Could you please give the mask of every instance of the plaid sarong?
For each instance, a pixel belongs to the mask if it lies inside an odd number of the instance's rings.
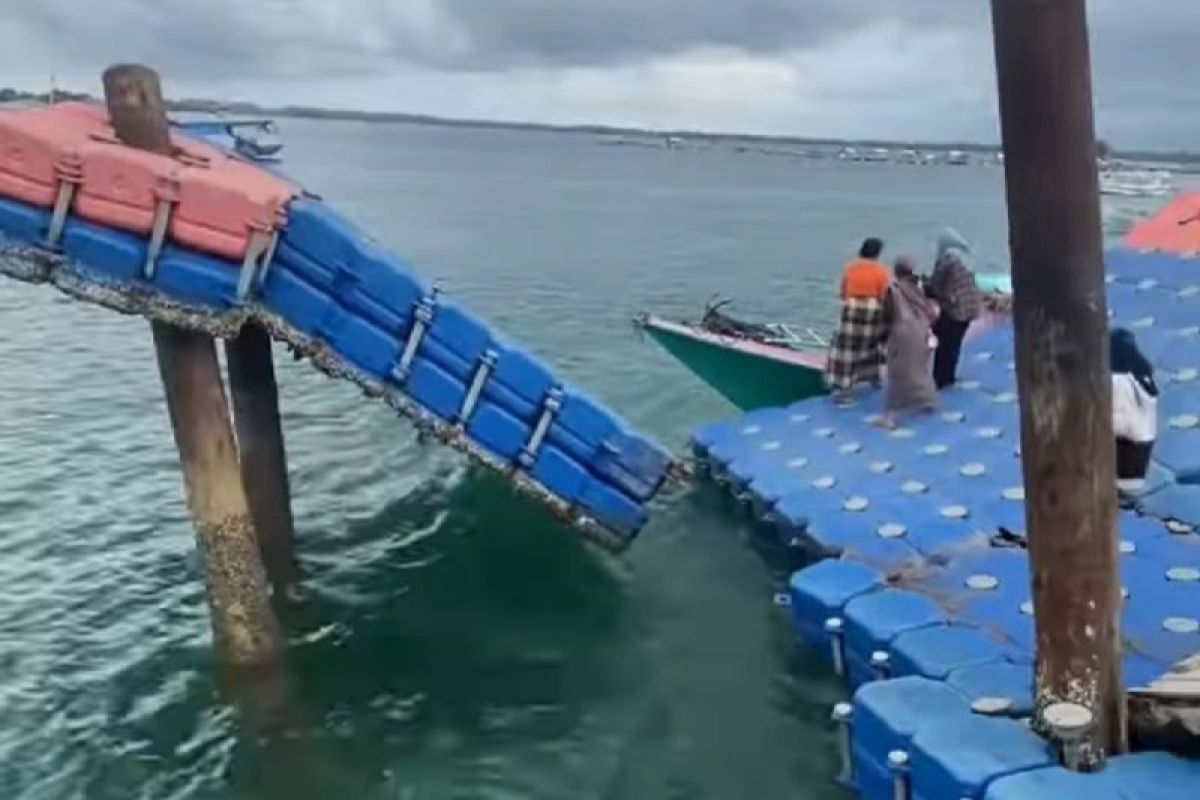
[[[826,371],[826,381],[833,391],[847,391],[862,383],[880,384],[883,359],[882,347],[886,330],[883,312],[883,304],[877,299],[850,298],[843,301],[840,324],[833,338],[828,356]]]

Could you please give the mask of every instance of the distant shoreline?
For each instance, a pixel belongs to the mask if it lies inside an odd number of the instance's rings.
[[[441,127],[543,132],[664,140],[673,138],[712,143],[766,143],[791,146],[909,149],[938,152],[996,153],[1000,145],[974,142],[927,142],[903,140],[826,138],[742,133],[722,133],[681,129],[653,129],[597,124],[560,124],[445,117],[410,113],[338,109],[292,105],[274,107],[248,102],[222,102],[200,99],[180,99],[166,102],[170,111],[188,113],[404,124]],[[1122,159],[1187,164],[1200,162],[1200,153],[1185,151],[1137,150],[1115,149],[1113,155]],[[9,88],[0,88],[0,105],[11,102],[48,102],[48,94],[26,92]],[[60,91],[55,94],[58,99],[97,101],[89,94]]]

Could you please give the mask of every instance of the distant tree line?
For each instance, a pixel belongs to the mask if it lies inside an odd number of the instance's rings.
[[[184,98],[165,102],[170,111],[216,114],[387,122],[442,126],[522,130],[571,132],[591,135],[674,136],[701,141],[724,142],[775,142],[804,145],[848,145],[868,147],[918,147],[922,149],[953,150],[988,152],[994,151],[994,146],[970,143],[941,143],[936,145],[887,141],[857,141],[833,139],[742,134],[713,134],[700,131],[661,131],[599,125],[560,125],[468,119],[454,119],[398,112],[366,111],[299,106],[268,107],[249,102],[227,102],[203,99]],[[1200,163],[1200,152],[1114,151],[1106,139],[1097,141],[1097,156],[1103,160],[1118,157],[1136,160],[1169,161],[1180,163]],[[5,87],[0,89],[0,104],[18,101],[45,103],[49,101],[49,92],[33,93]],[[60,90],[54,93],[57,100],[87,101],[96,99],[89,94]]]
[[[0,103],[6,103],[18,101],[25,101],[45,103],[49,102],[50,92],[33,93],[4,87],[0,89]],[[61,90],[53,92],[56,100],[84,101],[94,99],[88,94]]]

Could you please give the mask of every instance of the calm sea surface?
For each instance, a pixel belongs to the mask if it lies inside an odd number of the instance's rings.
[[[0,798],[7,800],[402,798],[666,799],[833,798],[834,745],[827,714],[839,691],[815,659],[797,648],[772,596],[784,579],[748,547],[750,533],[712,492],[677,493],[658,502],[653,522],[628,556],[612,560],[582,546],[541,512],[444,452],[422,446],[392,412],[280,355],[279,370],[301,552],[312,592],[283,618],[292,643],[287,682],[247,692],[228,688],[212,667],[201,577],[146,323],[64,300],[51,290],[0,282]],[[826,325],[832,317],[835,278],[845,257],[870,233],[926,263],[939,226],[955,224],[987,258],[1004,261],[1002,175],[996,169],[845,165],[726,150],[667,150],[600,146],[591,137],[300,121],[286,123],[288,169],[484,316],[673,448],[682,449],[689,429],[733,410],[630,328],[638,310],[691,317],[712,294],[734,297],[745,315]]]

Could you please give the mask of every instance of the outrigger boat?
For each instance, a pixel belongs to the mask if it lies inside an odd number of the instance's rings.
[[[219,118],[213,119],[174,121],[173,125],[181,131],[209,142],[252,161],[266,163],[278,163],[281,159],[281,153],[284,146],[274,122],[269,119],[234,119]]]
[[[714,299],[707,305],[699,322],[673,321],[647,313],[639,314],[634,320],[635,325],[708,385],[743,411],[780,406],[828,393],[824,375],[828,339],[810,327],[784,323],[749,323],[724,313],[731,301]],[[995,324],[995,314],[1006,314],[1011,293],[1011,278],[1007,273],[978,274],[977,282],[988,298],[989,313],[974,327],[977,331]]]

